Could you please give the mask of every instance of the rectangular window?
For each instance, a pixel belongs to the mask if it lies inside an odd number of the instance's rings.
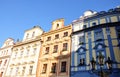
[[[34,48],[33,51],[34,56],[35,55],[37,50],[37,48]]]
[[[68,45],[68,43],[63,43],[63,51],[67,51]]]
[[[68,36],[68,32],[64,32],[64,36],[62,37],[64,37]]]
[[[16,71],[15,73],[17,76],[19,69],[19,67],[16,67]]]
[[[15,52],[14,58],[18,57],[17,56],[17,52]]]
[[[96,22],[94,22],[93,21],[92,26],[96,26]]]
[[[9,75],[12,75],[13,68],[11,68],[9,72]]]
[[[43,68],[42,73],[46,73],[47,69],[47,64],[43,64]]]
[[[55,73],[56,71],[56,63],[52,63],[51,72],[51,73]]]
[[[29,33],[27,33],[26,38],[26,40],[29,36]]]
[[[7,62],[7,60],[5,60],[4,65],[5,66]]]
[[[30,66],[29,71],[29,75],[32,75],[33,66]]]
[[[22,71],[22,75],[24,75],[26,67],[23,67]]]
[[[57,52],[58,50],[58,45],[55,45],[54,48],[53,53]]]
[[[64,62],[61,62],[61,72],[66,72],[66,61],[62,61]]]
[[[88,25],[83,25],[83,29],[85,29],[87,26]]]
[[[35,32],[33,32],[32,35],[33,38],[35,36]]]
[[[102,31],[97,31],[96,33],[95,31],[95,36],[96,40],[101,39],[102,39]]]
[[[79,39],[79,43],[82,44],[84,43],[84,36],[80,36]]]
[[[51,37],[47,37],[47,41],[50,41],[51,39]]]
[[[85,58],[81,58],[80,61],[79,67],[80,66],[86,65],[85,64]]]
[[[45,54],[48,54],[49,53],[49,49],[51,48],[47,47],[46,46]]]
[[[23,55],[23,51],[21,51],[20,57],[24,56]]]
[[[118,32],[118,39],[120,39],[120,29],[116,32]]]
[[[26,56],[29,56],[29,51],[31,50],[27,50],[26,52]]]
[[[56,34],[55,37],[55,39],[58,39],[59,38],[59,34]]]

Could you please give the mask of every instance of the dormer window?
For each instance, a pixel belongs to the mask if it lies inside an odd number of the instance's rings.
[[[33,38],[35,36],[35,32],[33,32],[32,35]]]
[[[26,38],[26,40],[29,36],[29,33],[27,33]]]
[[[60,28],[59,27],[59,24],[57,24],[56,29]]]

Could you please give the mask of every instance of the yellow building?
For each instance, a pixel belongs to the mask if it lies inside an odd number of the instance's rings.
[[[0,77],[4,77],[6,71],[8,66],[11,55],[13,46],[14,44],[14,40],[11,38],[9,38],[6,40],[5,41],[0,49]]]
[[[71,38],[72,27],[71,25],[67,26],[64,26],[64,19],[61,18],[61,19],[56,20],[52,22],[52,27],[50,31],[43,34],[42,37],[42,45],[40,54],[39,59],[37,71],[37,77],[69,77],[70,63],[70,52],[71,44],[71,40],[70,36]]]
[[[41,46],[40,37],[42,35],[43,31],[39,26],[34,26],[33,28],[25,31],[24,37],[22,41],[16,42],[14,46],[13,47],[12,55],[11,58],[8,68],[6,72],[5,77],[36,77],[36,72],[38,60],[40,49]]]

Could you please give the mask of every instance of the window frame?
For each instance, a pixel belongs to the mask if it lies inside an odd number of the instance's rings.
[[[63,51],[67,51],[68,49],[68,43],[63,43]]]
[[[60,69],[61,73],[63,73],[67,71],[67,62],[66,61],[62,61],[61,64],[61,68]]]

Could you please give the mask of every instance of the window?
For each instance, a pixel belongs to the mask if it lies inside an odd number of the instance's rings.
[[[93,21],[92,26],[95,26],[96,24],[96,22],[94,22]]]
[[[23,67],[22,71],[22,75],[24,75],[26,67]]]
[[[29,51],[31,50],[27,50],[26,52],[26,56],[29,56]]]
[[[30,66],[29,71],[29,75],[32,75],[33,66]]]
[[[29,33],[27,33],[26,38],[26,40],[29,36]]]
[[[48,38],[47,36],[47,41],[50,41],[51,39],[50,35]]]
[[[59,34],[56,34],[55,37],[55,39],[58,39],[59,38]]]
[[[7,62],[7,60],[5,60],[4,65],[5,66]]]
[[[56,29],[60,28],[59,27],[59,24],[58,23]]]
[[[79,44],[83,44],[84,42],[84,36],[80,36],[79,39]]]
[[[95,31],[95,36],[96,40],[102,39],[102,31],[97,31],[96,33]]]
[[[61,63],[61,72],[66,72],[66,61],[62,62]]]
[[[20,57],[24,56],[23,55],[23,51],[21,51]]]
[[[67,51],[68,43],[63,43],[63,51]]]
[[[15,72],[17,76],[19,69],[19,67],[16,67],[16,72]]]
[[[118,39],[120,39],[120,29],[116,31],[118,32]]]
[[[79,66],[81,66],[85,65],[85,60],[86,59],[82,58],[81,57]]]
[[[42,73],[46,73],[47,68],[47,64],[43,64],[43,68]]]
[[[37,48],[34,48],[33,50],[33,54],[36,54]]]
[[[55,73],[56,71],[56,63],[52,63],[51,72],[51,73]]]
[[[58,45],[56,45],[55,44],[53,53],[57,52],[58,50]]]
[[[33,32],[32,35],[33,38],[35,36],[35,32]]]
[[[17,56],[17,52],[15,52],[14,58],[18,57]]]
[[[85,29],[87,26],[88,25],[83,25],[83,29]]]
[[[49,53],[49,49],[51,48],[47,47],[46,48],[45,54],[48,54]]]
[[[13,68],[11,68],[9,74],[10,75],[12,75]]]
[[[68,36],[68,32],[64,32],[64,36],[62,37],[64,37]]]

